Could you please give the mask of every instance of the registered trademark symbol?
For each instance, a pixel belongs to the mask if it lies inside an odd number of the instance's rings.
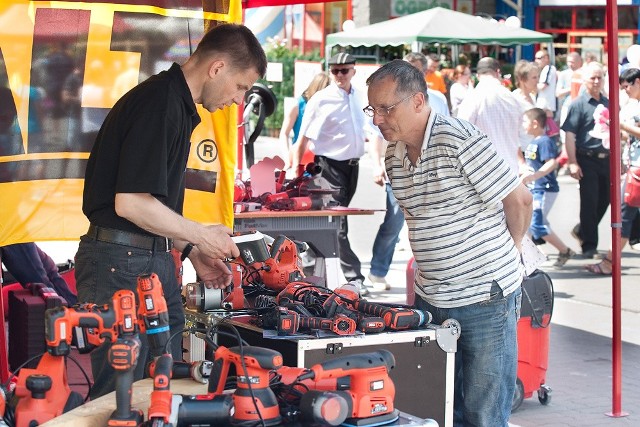
[[[204,139],[198,144],[196,152],[200,160],[206,163],[214,162],[217,158],[218,154],[218,150],[215,141],[208,139]]]

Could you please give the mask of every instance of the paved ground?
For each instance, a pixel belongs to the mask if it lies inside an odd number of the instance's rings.
[[[626,417],[611,418],[604,414],[613,410],[612,389],[612,278],[591,276],[583,267],[594,260],[573,259],[561,270],[554,270],[549,266],[555,258],[555,249],[543,247],[551,259],[544,268],[552,277],[555,290],[555,303],[550,334],[549,366],[546,375],[546,382],[552,389],[551,402],[545,406],[540,404],[536,396],[526,399],[518,411],[512,415],[511,422],[514,426],[530,427],[539,426],[561,427],[570,426],[640,426],[640,310],[640,252],[625,248],[622,255],[622,362],[621,409],[629,413]],[[576,182],[567,177],[561,177],[561,193],[550,219],[555,231],[568,244],[577,250],[577,244],[568,234],[578,217],[578,199]],[[397,248],[388,280],[393,286],[389,292],[374,292],[371,299],[382,301],[404,302],[406,265],[411,255],[404,234]],[[363,262],[363,272],[368,272],[371,249],[376,230],[383,218],[382,211],[368,217],[358,217],[357,224],[353,223],[351,229],[352,246]],[[365,156],[362,161],[359,188],[352,205],[363,208],[384,209],[384,191],[371,182],[371,161]],[[73,257],[77,242],[43,244],[57,261]],[[599,250],[604,253],[611,242],[608,213],[601,225]],[[261,138],[256,142],[257,158],[279,146],[277,140]],[[187,283],[192,279],[187,271]]]

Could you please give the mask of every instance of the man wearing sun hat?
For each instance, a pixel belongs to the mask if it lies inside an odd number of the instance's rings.
[[[351,83],[355,70],[356,58],[348,53],[338,53],[330,58],[328,62],[330,72],[333,78],[333,84],[315,94],[307,104],[299,132],[300,140],[295,146],[293,164],[297,166],[308,146],[315,154],[315,161],[322,169],[321,176],[340,192],[333,197],[342,206],[348,206],[355,194],[359,170],[359,160],[365,153],[365,138],[380,138],[378,131],[374,128],[370,119],[364,115],[361,99],[365,96],[360,96]],[[351,248],[348,236],[348,226],[346,217],[340,217],[340,229],[338,237],[341,267],[346,280],[358,283],[362,296],[369,294],[364,284],[360,261]]]

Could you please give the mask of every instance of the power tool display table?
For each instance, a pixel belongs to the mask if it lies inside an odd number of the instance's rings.
[[[458,331],[448,327],[432,325],[424,329],[352,336],[342,336],[334,335],[317,338],[304,335],[299,339],[295,336],[279,337],[267,334],[260,328],[250,323],[250,316],[235,317],[230,323],[237,327],[242,338],[252,345],[274,349],[282,354],[284,366],[309,367],[337,356],[369,352],[383,348],[393,353],[396,364],[389,374],[396,387],[395,408],[422,418],[434,419],[442,427],[451,427],[453,423],[453,407],[454,363],[457,346]],[[195,313],[186,310],[187,323],[192,322],[203,325],[215,323],[220,319],[214,314]],[[219,345],[235,346],[238,342],[225,336],[218,336]]]
[[[334,207],[321,210],[293,211],[277,211],[265,210],[237,213],[234,218],[234,232],[243,232],[256,230],[275,238],[281,233],[292,239],[308,243],[318,257],[313,275],[326,278],[327,287],[334,289],[341,284],[341,273],[339,260],[338,235],[340,222],[338,218],[350,215],[371,215],[376,211],[346,207]]]
[[[57,426],[72,427],[85,427],[106,426],[110,415],[116,409],[115,393],[109,393],[47,422],[41,425],[51,427]],[[134,383],[132,393],[132,405],[144,412],[146,418],[149,406],[150,395],[153,389],[153,383],[151,379],[145,379]],[[189,379],[171,380],[171,390],[173,394],[203,394],[207,392],[207,385],[197,383]],[[384,426],[398,426],[415,427],[427,425],[425,421],[405,413],[401,413],[398,420]],[[299,423],[282,424],[283,427],[302,427]]]

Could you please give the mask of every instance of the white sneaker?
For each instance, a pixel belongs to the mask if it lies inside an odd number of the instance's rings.
[[[379,290],[390,290],[391,288],[390,284],[388,284],[385,278],[386,277],[382,277],[374,275],[370,273],[369,272],[368,277],[369,281],[371,282],[374,289]]]

